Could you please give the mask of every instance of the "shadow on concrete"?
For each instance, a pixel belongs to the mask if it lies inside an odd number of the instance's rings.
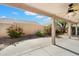
[[[22,42],[26,40],[31,40],[39,38],[42,38],[35,35],[26,35],[24,36],[23,36],[19,38],[15,38],[13,39],[9,37],[0,37],[0,50],[1,50],[10,45],[12,45],[17,46],[15,45],[20,43],[18,42]]]
[[[79,56],[79,53],[76,52],[66,48],[58,45],[56,43],[55,47],[56,46],[63,49],[72,53]]]

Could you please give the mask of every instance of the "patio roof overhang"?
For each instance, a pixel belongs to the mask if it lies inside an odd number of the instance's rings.
[[[51,17],[55,17],[55,18],[64,20],[68,22],[74,23],[75,24],[79,23],[79,21],[75,19],[69,19],[63,16],[67,14],[68,6],[70,4],[66,3],[65,4],[63,3],[2,3],[9,6],[17,7],[15,8],[20,8],[24,10],[26,10],[40,14],[41,14]]]

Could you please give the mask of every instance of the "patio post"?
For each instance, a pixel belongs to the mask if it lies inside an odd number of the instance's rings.
[[[68,22],[68,35],[69,39],[71,39],[72,31],[71,24],[72,23]]]
[[[75,32],[76,37],[78,34],[78,28],[76,23]]]
[[[56,33],[55,26],[55,20],[56,19],[52,18],[52,23],[51,30],[52,40],[52,44],[55,45],[56,44],[55,37]]]

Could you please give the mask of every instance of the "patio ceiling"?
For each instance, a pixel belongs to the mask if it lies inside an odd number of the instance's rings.
[[[4,3],[4,4],[15,7],[19,8],[33,12],[40,14],[46,15],[46,16],[58,18],[72,23],[79,23],[79,20],[78,19],[79,17],[78,18],[79,13],[79,12],[77,12],[77,16],[73,17],[69,19],[70,18],[66,17],[68,9],[68,7],[69,3]],[[78,10],[78,7],[74,7],[77,8]]]

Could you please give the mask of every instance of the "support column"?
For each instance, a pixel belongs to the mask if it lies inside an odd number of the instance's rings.
[[[55,45],[56,44],[55,37],[56,33],[55,26],[55,20],[56,19],[52,18],[52,24],[51,29],[52,33],[51,31],[52,39],[52,44]]]
[[[77,28],[78,29],[77,25],[76,23],[75,32],[76,37],[78,34]]]
[[[71,23],[69,21],[68,26],[68,36],[70,40],[71,38],[72,32]]]

